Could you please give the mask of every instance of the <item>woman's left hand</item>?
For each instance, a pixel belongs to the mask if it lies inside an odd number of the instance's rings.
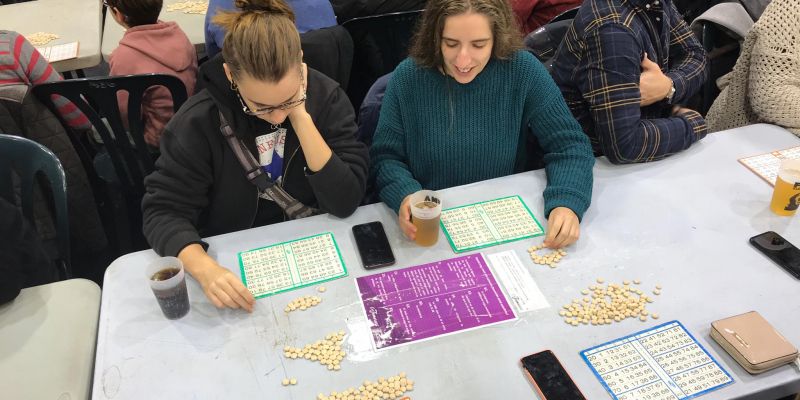
[[[301,85],[297,94],[295,98],[301,98],[305,93],[306,95],[307,83],[308,68],[305,63],[301,63],[302,76],[302,80]],[[307,114],[305,102],[304,102],[291,109],[289,116],[290,120],[295,117],[302,115]]]
[[[556,207],[551,212],[548,219],[547,230],[547,234],[543,243],[546,247],[555,249],[565,247],[575,242],[580,237],[580,231],[579,220],[577,216],[571,209],[564,207]]]

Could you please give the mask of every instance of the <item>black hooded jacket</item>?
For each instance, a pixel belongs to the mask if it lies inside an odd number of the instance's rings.
[[[236,134],[258,159],[255,138],[272,130],[266,121],[245,114],[224,73],[222,56],[218,55],[200,68],[200,84],[205,88],[187,101],[166,126],[160,144],[161,155],[156,163],[156,170],[145,179],[146,192],[142,203],[144,235],[159,255],[175,256],[188,244],[202,243],[201,238],[254,227],[257,213],[259,225],[285,221],[285,214],[274,202],[259,199],[256,187],[246,179],[244,171],[220,131],[219,111],[223,114]],[[356,140],[356,127],[353,109],[345,93],[335,81],[310,68],[308,72],[306,109],[333,153],[331,158],[322,169],[314,173],[306,170],[306,159],[288,117],[283,126],[287,129],[282,185],[287,192],[306,205],[317,207],[338,217],[346,217],[354,212],[363,197],[368,169],[368,150],[364,144]]]

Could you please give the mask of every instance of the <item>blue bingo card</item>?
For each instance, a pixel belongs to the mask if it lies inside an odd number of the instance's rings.
[[[619,400],[651,400],[688,399],[696,397],[734,382],[733,378],[711,356],[678,321],[671,321],[655,327],[582,351],[581,356],[613,398]]]

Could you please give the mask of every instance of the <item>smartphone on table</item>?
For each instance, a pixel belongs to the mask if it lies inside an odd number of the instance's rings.
[[[577,386],[551,350],[546,350],[522,358],[521,363],[534,386],[540,398],[547,400],[585,400],[585,398]]]
[[[368,223],[356,225],[352,227],[353,233],[361,260],[365,269],[371,269],[393,265],[396,262],[387,237],[381,222],[376,221]]]
[[[750,238],[750,243],[757,249],[777,264],[796,278],[800,280],[800,249],[773,231],[769,231]]]

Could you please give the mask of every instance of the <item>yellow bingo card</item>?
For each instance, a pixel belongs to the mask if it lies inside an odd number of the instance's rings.
[[[325,233],[239,253],[238,257],[243,281],[256,298],[263,297],[329,280],[347,276],[347,271],[332,233]]]
[[[711,356],[678,321],[673,321],[582,351],[581,355],[608,392],[616,400],[650,400],[689,399],[733,383],[733,378]]]
[[[443,210],[441,216],[441,225],[451,246],[456,253],[487,247],[517,240],[542,235],[544,231],[539,223],[518,195]]]

